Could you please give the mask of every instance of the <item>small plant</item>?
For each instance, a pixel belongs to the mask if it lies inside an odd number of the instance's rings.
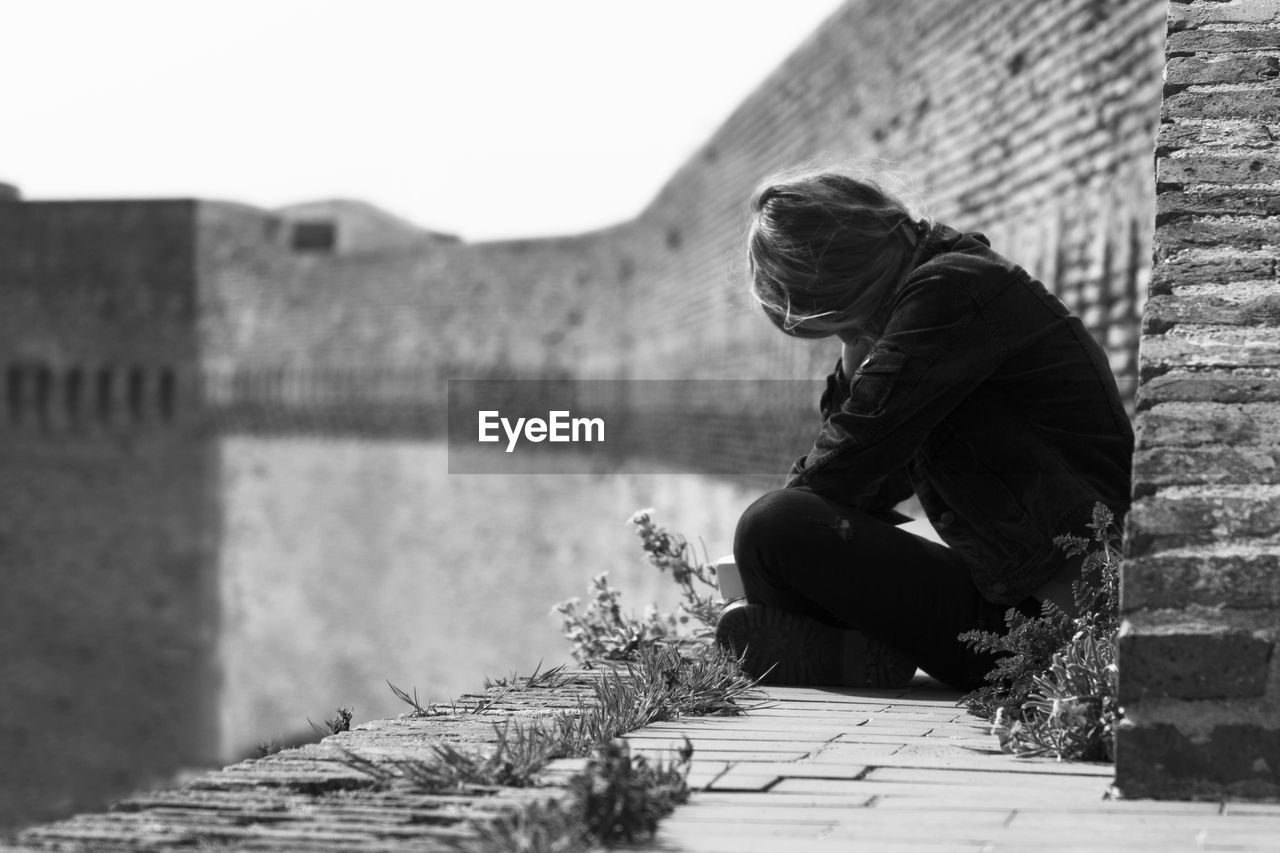
[[[670,763],[656,762],[651,764],[644,756],[631,756],[628,742],[620,738],[599,746],[583,772],[574,776],[569,787],[580,803],[589,833],[595,839],[606,844],[621,842],[631,843],[653,836],[659,819],[689,797],[687,778],[693,750],[687,738],[678,758]]]
[[[1004,653],[986,679],[989,684],[963,697],[971,712],[993,720],[993,729],[1005,751],[1027,756],[1052,754],[1061,760],[1113,760],[1115,729],[1122,715],[1117,700],[1116,640],[1119,626],[1119,564],[1122,551],[1119,532],[1109,508],[1097,503],[1090,524],[1092,539],[1065,535],[1054,540],[1071,557],[1084,556],[1080,580],[1073,583],[1073,598],[1079,616],[1073,618],[1047,601],[1040,617],[1028,617],[1011,608],[1006,614],[1007,634],[978,631],[967,632],[959,637],[976,651]]]
[[[486,691],[497,688],[497,695],[489,696],[475,706],[468,709],[469,713],[478,714],[491,709],[517,687],[521,685],[521,678],[513,672],[509,677],[494,679],[485,678],[484,687]],[[561,686],[573,679],[562,677],[564,668],[563,664],[542,672],[542,662],[540,660],[533,673],[522,681],[525,688]]]
[[[307,722],[320,738],[349,730],[352,717],[352,711],[345,707],[340,707],[332,718],[326,719],[323,727],[317,724],[308,717]]]
[[[677,613],[661,613],[652,605],[640,617],[624,612],[620,603],[620,592],[609,585],[607,572],[592,578],[590,605],[583,607],[580,599],[574,598],[557,604],[553,610],[562,617],[562,632],[572,645],[574,658],[588,667],[595,661],[633,659],[639,649],[648,645],[692,646],[709,643],[721,609],[713,564],[696,559],[692,548],[684,537],[668,532],[652,521],[653,509],[644,509],[634,514],[630,520],[637,528],[649,563],[663,573],[668,573],[682,590]],[[710,594],[699,593],[702,588],[710,589]]]
[[[410,717],[421,717],[432,716],[431,712],[420,704],[417,694],[416,687],[413,688],[413,694],[411,695],[388,680],[387,682],[388,686],[395,696],[413,708]]]
[[[630,659],[642,646],[667,641],[678,636],[678,617],[658,613],[655,608],[649,608],[641,618],[624,612],[619,602],[621,592],[609,586],[608,573],[601,573],[592,579],[592,601],[582,608],[580,599],[572,598],[557,604],[553,610],[562,616],[562,632],[572,645],[572,654],[578,662],[590,667],[599,661]]]
[[[700,625],[693,630],[700,639],[712,636],[722,608],[714,566],[706,559],[705,548],[702,561],[697,560],[693,549],[684,537],[667,531],[653,522],[653,508],[639,510],[631,517],[631,523],[637,526],[648,561],[661,572],[668,573],[681,589],[682,599],[679,608],[686,618],[681,618],[681,624],[691,619]],[[710,595],[700,595],[699,588],[712,591]]]
[[[256,749],[256,758],[263,758],[280,752],[284,748],[279,743],[272,741],[262,741],[257,744]]]
[[[330,734],[335,734],[341,732],[349,731],[352,718],[352,713],[351,709],[344,707],[340,707],[333,718],[326,719],[325,723]]]
[[[641,841],[654,836],[658,820],[689,797],[687,778],[693,749],[687,740],[675,760],[665,763],[631,755],[628,743],[621,738],[599,746],[583,771],[573,776],[568,782],[569,800],[563,804],[549,798],[472,825],[476,836],[465,840],[457,846],[468,853],[479,853],[498,850],[520,853],[564,853],[598,848],[600,844]]]
[[[1122,716],[1117,701],[1118,679],[1114,636],[1101,636],[1093,626],[1085,626],[1063,649],[1055,654],[1046,672],[1035,677],[1033,687],[1022,707],[1021,719],[1009,721],[997,720],[994,728],[1005,751],[1027,756],[1052,755],[1062,760],[1114,761],[1115,730]]]
[[[388,680],[388,686],[395,696],[410,706],[414,710],[402,716],[410,718],[417,718],[448,715],[461,713],[456,704],[451,702],[447,706],[436,703],[430,703],[425,707],[420,703],[415,686],[412,695]]]
[[[532,688],[543,688],[554,689],[573,681],[573,676],[564,674],[566,665],[562,664],[543,671],[541,659],[532,674],[527,677],[522,677],[513,672],[508,676],[491,679],[487,677],[483,681],[485,689],[521,686],[527,689]]]
[[[1032,617],[1012,608],[1005,613],[1006,634],[977,630],[965,632],[958,637],[975,651],[1000,654],[993,669],[984,677],[988,683],[961,698],[971,713],[986,719],[994,719],[997,714],[1018,714],[1031,693],[1035,677],[1046,670],[1054,654],[1066,644],[1072,635],[1072,619],[1052,602],[1045,601],[1040,616]]]

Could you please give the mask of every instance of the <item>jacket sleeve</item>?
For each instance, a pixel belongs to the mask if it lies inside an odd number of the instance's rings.
[[[1002,362],[1001,340],[988,328],[983,312],[964,285],[937,272],[910,277],[895,300],[884,334],[851,378],[849,391],[839,408],[827,418],[810,452],[793,467],[787,486],[805,486],[834,501],[865,508],[881,502],[896,492],[890,486],[933,428]]]
[[[849,394],[849,379],[843,369],[842,358],[837,358],[832,372],[827,376],[825,388],[820,397],[819,406],[820,413],[823,425],[836,412],[840,409]],[[798,472],[803,470],[806,455],[798,458],[793,464],[786,480],[785,487],[802,484],[795,482]]]
[[[909,516],[893,511],[892,507],[914,495],[914,489],[904,468],[900,468],[881,479],[874,489],[862,488],[842,499],[841,495],[830,495],[831,499],[865,511],[889,523],[896,524],[910,520]],[[832,372],[827,378],[826,387],[821,397],[819,406],[824,425],[832,416],[840,411],[850,392],[850,380],[844,371],[842,361],[838,359]],[[795,461],[787,478],[786,487],[806,485],[802,479],[807,456],[803,456]]]

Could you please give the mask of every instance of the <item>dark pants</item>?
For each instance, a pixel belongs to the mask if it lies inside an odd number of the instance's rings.
[[[942,682],[966,690],[980,685],[997,657],[972,652],[956,635],[975,628],[1003,633],[1005,606],[983,600],[962,561],[948,548],[899,529],[864,512],[827,501],[804,487],[769,492],[750,506],[738,522],[733,551],[749,603],[765,604],[810,616],[827,623],[858,629],[910,655],[922,669]],[[1039,614],[1039,605],[1030,598],[1018,606],[1029,614]]]

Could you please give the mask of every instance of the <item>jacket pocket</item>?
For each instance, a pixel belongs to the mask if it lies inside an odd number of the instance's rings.
[[[906,360],[906,354],[900,351],[877,348],[861,363],[851,378],[849,395],[842,408],[848,413],[861,415],[876,415],[882,412]]]

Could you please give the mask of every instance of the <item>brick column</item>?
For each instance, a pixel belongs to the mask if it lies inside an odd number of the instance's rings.
[[[1276,276],[1280,239],[1280,0],[1170,2],[1165,89],[1156,154],[1157,220],[1153,277],[1143,320],[1134,506],[1128,521],[1130,557],[1124,569],[1120,650],[1121,702],[1128,716],[1118,744],[1117,785],[1126,797],[1280,797],[1280,456],[1280,281]]]

